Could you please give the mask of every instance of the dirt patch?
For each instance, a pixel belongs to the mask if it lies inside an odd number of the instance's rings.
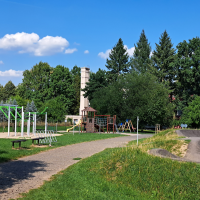
[[[172,154],[174,154],[178,156],[183,157],[186,155],[186,152],[188,148],[188,144],[186,143],[182,144],[184,145],[178,146],[180,145],[175,145],[172,150]]]
[[[44,148],[49,146],[47,145],[31,145],[31,147],[38,148]]]

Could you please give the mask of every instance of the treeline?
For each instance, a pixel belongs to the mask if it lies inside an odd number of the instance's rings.
[[[0,84],[0,99],[1,103],[12,102],[12,100],[15,100],[19,106],[25,106],[25,108],[34,103],[34,104],[38,112],[42,111],[46,107],[48,107],[47,111],[48,113],[48,118],[57,121],[63,121],[66,114],[78,114],[80,105],[80,68],[75,65],[71,71],[67,68],[63,66],[59,65],[54,68],[47,63],[40,62],[40,63],[35,65],[32,69],[23,71],[23,75],[24,77],[22,82],[16,87],[10,80],[4,87]]]
[[[200,38],[197,37],[190,40],[181,42],[174,48],[170,37],[165,30],[162,34],[153,52],[143,29],[138,42],[135,45],[135,51],[130,58],[121,38],[113,48],[106,62],[106,70],[99,69],[96,73],[91,73],[89,81],[84,89],[85,93],[85,97],[89,98],[90,104],[93,108],[97,109],[99,114],[106,114],[117,115],[118,122],[123,122],[127,119],[131,119],[135,124],[137,116],[140,116],[140,126],[159,124],[167,126],[177,125],[182,123],[186,123],[190,126],[195,127],[200,127],[200,42]],[[0,101],[5,103],[7,101],[15,100],[19,106],[27,106],[27,104],[33,102],[37,110],[41,111],[47,106],[48,118],[60,121],[64,120],[64,115],[69,114],[79,114],[80,99],[80,68],[76,66],[71,70],[63,66],[59,65],[54,68],[47,63],[40,62],[31,69],[23,72],[24,79],[16,88],[10,80],[4,87],[0,85]],[[176,116],[181,114],[180,120],[175,120]]]
[[[119,121],[123,122],[126,118],[136,122],[136,117],[140,115],[140,125],[144,126],[145,124],[153,125],[157,123],[168,126],[186,123],[190,126],[195,127],[200,127],[200,109],[197,109],[195,115],[187,109],[195,110],[193,101],[198,102],[200,108],[200,101],[198,97],[200,94],[200,39],[197,37],[190,40],[181,42],[174,49],[171,39],[167,32],[162,33],[158,43],[156,43],[156,48],[153,52],[143,29],[138,42],[135,45],[135,49],[133,56],[129,57],[126,49],[121,38],[113,48],[106,62],[106,66],[107,70],[103,70],[99,69],[96,73],[92,73],[88,84],[85,89],[85,97],[89,98],[92,107],[96,109],[102,114],[116,114]],[[176,120],[176,115],[180,115],[182,113],[180,120]]]

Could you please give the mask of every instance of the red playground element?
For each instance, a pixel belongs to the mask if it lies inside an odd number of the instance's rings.
[[[116,116],[115,114],[112,118],[110,115],[96,115],[97,110],[96,110],[91,107],[86,107],[86,108],[82,110],[81,128],[81,133],[82,131],[83,126],[85,131],[86,129],[86,132],[96,132],[94,131],[104,132],[104,131],[106,127],[107,133],[111,131],[112,130],[114,134],[116,131]]]

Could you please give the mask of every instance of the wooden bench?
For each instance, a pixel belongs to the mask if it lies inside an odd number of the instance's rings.
[[[39,145],[39,141],[40,139],[44,139],[46,137],[40,137],[38,138],[32,138],[32,145],[34,145],[34,142],[35,140],[38,141],[38,145]]]
[[[23,139],[21,140],[10,141],[12,142],[12,148],[14,148],[14,143],[19,143],[19,148],[21,148],[21,142],[24,142],[28,140]]]

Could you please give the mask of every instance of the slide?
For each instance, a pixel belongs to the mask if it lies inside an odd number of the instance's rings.
[[[71,128],[67,129],[67,133],[68,132],[71,130],[72,130],[77,126],[81,125],[81,119],[78,123]]]

